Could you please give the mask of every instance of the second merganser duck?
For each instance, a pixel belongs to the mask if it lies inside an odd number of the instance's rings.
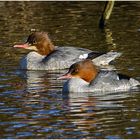
[[[121,53],[113,52],[104,53],[94,52],[88,49],[75,47],[58,47],[53,45],[46,32],[35,32],[30,35],[29,36],[25,44],[18,45],[14,45],[15,48],[22,48],[30,50],[33,50],[21,59],[20,66],[21,69],[36,70],[52,70],[69,68],[72,64],[81,60],[82,59],[88,59],[86,58],[92,59],[95,64],[100,66],[101,65],[108,65],[110,61],[111,61],[122,54]]]
[[[119,74],[115,71],[112,71],[100,70],[95,66],[91,60],[87,59],[73,64],[69,69],[68,73],[58,78],[59,79],[70,79],[64,83],[63,88],[63,93],[76,92],[114,92],[127,91],[137,88],[138,85],[140,85],[140,82],[136,80],[125,75]]]

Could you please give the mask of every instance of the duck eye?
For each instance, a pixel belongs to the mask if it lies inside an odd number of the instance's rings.
[[[27,42],[29,46],[31,46],[37,44],[37,43],[34,39],[34,41]]]
[[[37,42],[35,40],[31,43],[33,44],[37,44]]]

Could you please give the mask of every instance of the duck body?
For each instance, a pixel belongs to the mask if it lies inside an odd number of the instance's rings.
[[[82,79],[78,78],[72,78],[68,80],[64,83],[62,92],[64,93],[77,92],[118,92],[129,91],[138,88],[137,86],[140,85],[140,83],[136,80],[132,78],[128,79],[120,79],[116,72],[112,72],[106,71],[107,72],[103,71],[105,72],[100,72],[94,80],[90,83],[89,83]],[[113,75],[116,77],[112,77],[111,73],[112,74],[114,74],[115,73],[117,74]]]
[[[28,50],[32,50],[28,54],[21,59],[20,63],[20,67],[21,69],[36,70],[49,70],[64,69],[68,68],[74,63],[79,61],[83,59],[92,59],[95,64],[100,66],[103,65],[108,65],[110,61],[114,60],[117,57],[121,55],[121,53],[114,52],[102,53],[90,50],[85,48],[73,47],[65,46],[67,47],[57,47],[53,45],[48,36],[47,33],[43,32],[35,32],[30,35],[25,43],[25,44],[18,45],[14,45],[15,48],[23,48]]]
[[[110,70],[112,71],[106,70],[101,70],[97,71],[96,67],[94,66],[92,61],[90,60],[82,60],[84,61],[80,61],[72,65],[67,73],[63,76],[57,79],[65,79],[70,78],[64,83],[62,92],[64,93],[75,92],[115,92],[130,91],[130,90],[139,88],[140,82],[134,79],[122,74],[118,74],[116,71]],[[90,75],[90,77],[87,76]]]
[[[53,52],[46,56],[44,55],[40,55],[39,53],[35,52],[31,52],[22,58],[20,62],[20,68],[22,69],[39,70],[50,70],[63,69],[68,68],[74,63],[80,60],[79,56],[84,54],[88,54],[92,52],[93,51],[84,48],[68,47],[56,47],[56,48]]]

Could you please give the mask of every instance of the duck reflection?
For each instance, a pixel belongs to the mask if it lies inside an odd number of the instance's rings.
[[[102,124],[105,120],[107,120],[116,121],[115,116],[116,118],[116,112],[120,113],[120,109],[124,107],[123,103],[127,97],[128,98],[130,95],[130,93],[107,93],[71,93],[67,94],[65,93],[63,94],[64,106],[68,108],[67,109],[68,111],[66,117],[67,115],[68,121],[69,121],[75,125],[76,125],[77,129],[83,132],[84,133],[90,133],[90,129],[91,131],[94,129],[98,129],[98,125]],[[111,115],[107,115],[107,114],[111,112]]]
[[[58,78],[58,75],[63,73],[65,71],[61,70],[59,71],[21,71],[19,72],[19,76],[23,79],[25,79],[25,90],[29,93],[36,93],[47,92],[49,90],[54,90],[54,84],[56,87],[60,87],[61,84],[59,80],[58,82],[56,79],[57,76]]]
[[[21,76],[23,76],[26,80],[26,87],[25,87],[27,92],[30,93],[39,93],[44,91],[46,86],[45,87],[45,82],[43,81],[45,81],[44,77],[47,77],[47,73],[46,72],[34,71],[22,71]],[[49,85],[49,81],[47,79],[46,81],[48,82],[48,86]]]
[[[49,112],[51,112],[51,105],[52,107],[55,102],[57,94],[56,96],[56,93],[55,89],[56,89],[58,90],[61,83],[60,82],[58,83],[56,79],[61,72],[61,74],[65,71],[60,72],[62,71],[23,71],[19,70],[17,73],[18,76],[22,79],[24,79],[23,89],[23,93],[21,97],[20,95],[20,102],[18,99],[19,107],[20,105],[23,111],[22,112],[24,114],[32,115],[33,119],[34,117],[36,118],[31,120],[34,121],[36,121],[36,119],[40,119],[48,117],[47,116],[47,114],[49,117]],[[19,118],[21,111],[19,114],[17,113],[17,117],[19,115]],[[45,110],[45,109],[47,105],[47,110]],[[45,112],[48,112],[48,114],[47,113]],[[55,85],[55,88],[54,87]]]

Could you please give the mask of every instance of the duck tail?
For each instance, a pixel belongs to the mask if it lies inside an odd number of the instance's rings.
[[[132,78],[131,77],[129,81],[132,87],[140,86],[140,82]]]
[[[99,66],[104,65],[109,65],[109,63],[118,57],[120,57],[122,53],[120,53],[111,51],[98,57],[92,60],[93,61],[95,65]]]

